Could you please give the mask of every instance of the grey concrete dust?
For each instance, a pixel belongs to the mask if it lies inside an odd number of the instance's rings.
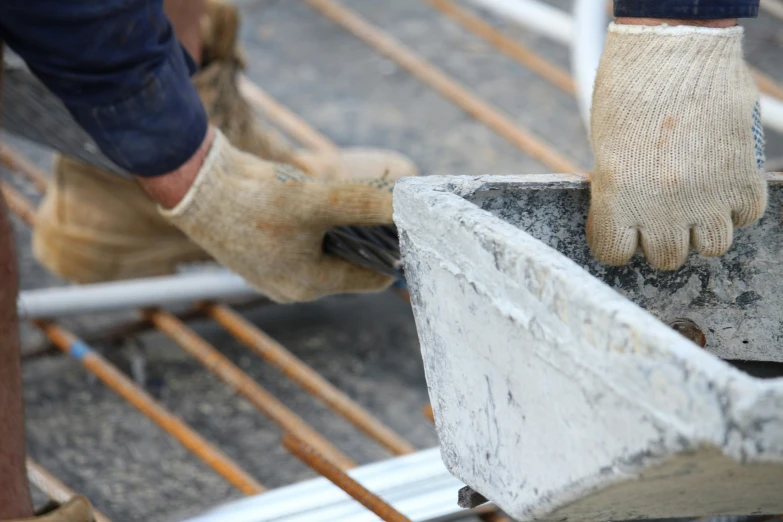
[[[341,146],[381,146],[399,150],[413,157],[426,174],[532,173],[548,171],[435,92],[300,1],[238,0],[244,16],[241,38],[251,60],[247,75]],[[240,494],[172,439],[71,360],[59,357],[28,360],[24,368],[29,453],[73,488],[88,495],[97,506],[118,522],[174,521]],[[338,297],[310,304],[261,308],[246,316],[422,449],[436,444],[434,431],[419,412],[427,398],[415,329],[409,307],[391,293],[381,295]],[[508,114],[514,121],[535,131],[583,167],[590,167],[592,159],[575,102],[418,0],[346,0],[347,4]],[[314,475],[279,446],[279,431],[248,404],[162,336],[153,333],[140,337],[147,362],[148,390],[267,485],[273,488]],[[214,324],[204,321],[194,324],[198,332],[361,464],[384,458],[385,453],[254,356]],[[782,26],[764,18],[749,22],[747,50],[750,61],[783,82]],[[31,257],[28,228],[16,221],[23,289],[63,284],[40,268]],[[564,68],[568,66],[568,50],[481,13],[508,34],[527,43]],[[69,319],[66,324],[77,331],[93,331],[134,314],[127,313]],[[123,370],[129,370],[128,349],[109,345],[95,347]],[[19,146],[42,166],[49,169],[50,153],[26,144]],[[783,157],[783,135],[769,135],[769,157]],[[33,328],[22,326],[25,346],[34,346],[42,340]],[[13,180],[29,197],[37,197],[29,185]],[[567,8],[568,0],[551,2]]]

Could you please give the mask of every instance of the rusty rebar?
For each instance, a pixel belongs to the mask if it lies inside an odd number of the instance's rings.
[[[275,99],[260,87],[245,76],[239,76],[239,86],[242,93],[252,106],[264,113],[267,119],[308,149],[326,155],[339,156],[339,148],[324,135],[295,113]],[[312,174],[310,165],[302,159],[297,151],[290,160],[293,165],[301,170]]]
[[[98,330],[73,329],[72,333],[88,344],[105,343],[115,342],[126,338],[139,336],[156,329],[154,325],[148,318],[140,317],[126,321],[118,322]],[[62,354],[46,337],[42,341],[32,344],[25,345],[22,350],[22,359],[27,360]],[[232,310],[241,311],[263,307],[274,303],[263,296],[232,304]],[[174,313],[178,319],[186,323],[207,317],[206,313],[200,308]]]
[[[29,457],[26,460],[27,478],[51,500],[60,503],[65,503],[77,495],[77,494],[39,464]],[[111,522],[109,518],[98,510],[93,507],[93,513],[95,522]]]
[[[264,112],[267,117],[285,132],[306,147],[315,151],[334,154],[338,154],[338,147],[332,143],[329,139],[310,125],[304,120],[276,100],[257,85],[243,75],[238,82],[242,93],[251,104]]]
[[[271,364],[287,377],[299,385],[306,391],[320,400],[371,438],[385,447],[394,454],[401,455],[414,452],[415,448],[408,442],[385,425],[354,401],[280,344],[227,306],[213,303],[204,303],[201,308],[204,312],[255,353]]]
[[[574,163],[559,153],[549,144],[541,140],[528,130],[516,124],[498,109],[475,95],[462,85],[429,62],[419,57],[411,50],[391,36],[371,24],[335,0],[303,0],[310,6],[404,68],[469,114],[486,125],[530,156],[556,172],[577,173],[581,171]]]
[[[47,187],[47,177],[38,167],[31,163],[28,159],[16,152],[13,148],[6,144],[0,142],[0,162],[10,170],[20,173],[27,179],[34,184],[39,191],[45,192]]]
[[[434,424],[434,412],[431,404],[427,404],[429,405],[425,405],[422,409],[422,413],[424,416],[429,422]]]
[[[156,328],[197,360],[208,370],[233,388],[255,406],[259,411],[285,431],[295,433],[343,469],[355,467],[355,463],[347,456],[274,396],[260,385],[210,344],[194,332],[171,313],[157,309],[143,311],[146,317],[153,322]]]
[[[129,378],[84,343],[62,327],[47,321],[36,320],[32,322],[46,334],[59,349],[73,357],[111,389],[116,392],[145,415],[178,440],[182,445],[204,461],[209,466],[239,490],[246,494],[255,494],[265,491],[264,487],[225,454],[203,438],[178,417],[167,410]]]
[[[491,25],[472,13],[456,4],[453,0],[426,0],[432,7],[454,20],[467,30],[477,35],[511,58],[568,94],[576,96],[576,83],[568,72],[555,65],[528,47],[505,35]]]
[[[282,438],[283,446],[305,464],[326,478],[384,521],[389,522],[412,522],[408,519],[379,497],[368,490],[331,462],[323,455],[300,439],[290,433],[285,433]]]
[[[183,421],[162,406],[130,379],[95,352],[85,343],[63,328],[52,322],[36,320],[31,322],[42,330],[55,346],[64,353],[72,355],[86,368],[145,415],[174,437],[230,483],[245,494],[253,494],[262,492],[266,489],[250,475],[219,450],[204,439]],[[34,207],[24,196],[4,182],[0,182],[0,188],[7,199],[10,194],[13,203],[9,202],[9,208],[30,225],[34,224]]]
[[[405,288],[401,288],[396,286],[391,287],[391,291],[400,297],[403,301],[409,305],[411,305],[411,299],[409,291]]]
[[[21,219],[31,226],[34,221],[35,213],[35,208],[24,195],[8,183],[4,181],[0,180],[0,191],[4,197],[9,209]]]

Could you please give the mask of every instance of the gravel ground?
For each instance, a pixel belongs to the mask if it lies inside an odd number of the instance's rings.
[[[540,173],[548,171],[410,75],[299,1],[237,0],[245,17],[241,37],[250,58],[248,76],[340,145],[389,147],[410,155],[426,174]],[[24,371],[29,449],[32,456],[73,488],[88,495],[97,506],[116,521],[172,521],[241,495],[172,439],[71,360],[61,357],[28,359]],[[420,448],[434,446],[437,437],[419,411],[428,402],[411,309],[392,293],[382,295],[337,297],[309,304],[258,308],[244,315]],[[421,0],[345,0],[348,5],[507,113],[514,121],[535,131],[585,169],[591,166],[589,146],[573,100],[438,13]],[[147,363],[148,389],[173,411],[243,465],[265,485],[275,487],[314,476],[279,446],[280,432],[248,404],[158,333],[139,337]],[[243,348],[224,331],[206,320],[192,324],[200,334],[361,464],[378,460],[386,454]],[[764,17],[749,21],[747,52],[750,61],[783,83],[783,25]],[[33,262],[26,226],[16,223],[23,289],[63,284]],[[568,50],[482,13],[487,19],[564,67],[568,67]],[[134,315],[129,313],[84,317],[65,322],[70,328],[88,333]],[[123,370],[130,369],[129,346],[99,345],[95,347]],[[47,151],[10,139],[47,169],[52,161]],[[783,158],[783,136],[769,133],[768,157]],[[26,349],[39,345],[42,337],[28,326],[21,327]],[[34,189],[3,174],[32,198],[36,197]],[[550,2],[568,9],[568,0]]]

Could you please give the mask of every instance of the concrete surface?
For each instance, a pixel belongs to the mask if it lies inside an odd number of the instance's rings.
[[[589,273],[595,268],[580,246],[581,240],[564,207],[579,208],[585,185],[574,175],[443,177],[400,180],[395,190],[395,213],[444,464],[453,474],[520,521],[543,520],[595,521],[688,516],[782,513],[781,483],[783,473],[783,379],[760,380],[743,373],[684,338],[633,302],[653,297],[656,275],[649,276],[645,294],[620,279],[623,296]],[[738,251],[753,245],[763,261],[760,242],[769,242],[772,231],[763,236],[737,235]],[[717,279],[716,288],[732,286],[720,267],[699,266],[700,277]],[[777,182],[770,191],[773,210],[783,195]],[[644,278],[631,264],[627,280]],[[710,304],[717,309],[729,308],[718,300]],[[708,315],[708,303],[695,310]],[[671,282],[659,281],[663,294]],[[780,313],[769,319],[780,325]],[[673,291],[675,303],[682,295]]]
[[[340,145],[388,146],[410,155],[427,174],[533,173],[545,170],[482,125],[349,34],[296,0],[237,0],[245,16],[241,36],[250,58],[249,76]],[[61,358],[50,358],[25,362],[28,438],[32,456],[74,488],[85,493],[115,521],[173,521],[239,494],[72,361]],[[436,444],[434,432],[418,411],[428,399],[411,311],[395,295],[344,297],[307,305],[261,309],[248,315],[251,319],[422,448]],[[535,130],[585,167],[590,165],[590,154],[575,102],[418,0],[348,0],[347,4],[504,110],[511,118]],[[158,335],[144,335],[151,389],[171,408],[272,487],[313,475],[280,448],[277,431],[247,404]],[[206,322],[198,325],[199,331],[358,460],[367,463],[385,455],[238,346],[225,332]],[[751,61],[783,82],[782,26],[765,18],[745,23],[750,27],[747,49]],[[62,284],[35,264],[27,247],[30,238],[24,226],[17,226],[24,289]],[[487,16],[514,37],[528,43],[560,65],[567,66],[568,50]],[[80,331],[96,331],[133,313],[79,318],[66,324]],[[104,354],[124,369],[129,368],[127,349],[100,345]],[[783,157],[783,136],[769,136],[769,157]],[[49,153],[23,144],[41,166],[50,165]],[[36,331],[23,326],[23,337],[28,348],[41,340]],[[567,9],[569,0],[556,0],[551,3]],[[35,195],[29,184],[20,184],[26,194]]]

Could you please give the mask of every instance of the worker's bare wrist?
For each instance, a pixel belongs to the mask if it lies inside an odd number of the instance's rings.
[[[703,20],[699,19],[674,19],[642,18],[620,17],[616,19],[614,23],[628,25],[641,25],[652,26],[665,24],[671,26],[687,25],[700,27],[725,28],[736,26],[739,19],[707,19]]]
[[[200,147],[192,157],[176,170],[157,177],[136,177],[137,181],[152,199],[166,209],[170,209],[174,207],[182,200],[198,174],[206,158],[214,139],[214,130],[210,127]]]

